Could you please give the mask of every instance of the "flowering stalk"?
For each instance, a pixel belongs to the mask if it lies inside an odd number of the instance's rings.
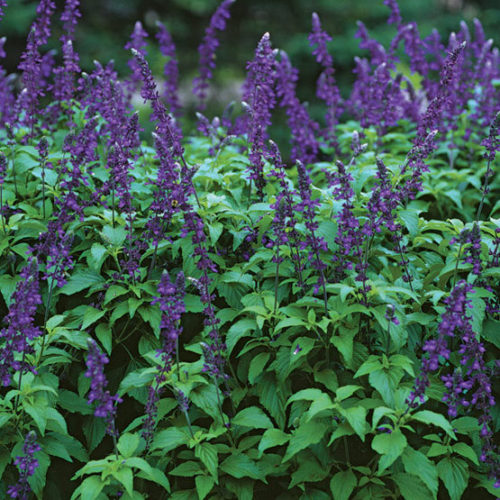
[[[147,53],[145,49],[147,45],[146,38],[148,37],[148,33],[144,29],[141,22],[137,21],[135,24],[134,29],[130,37],[130,39],[125,46],[126,51],[127,50],[131,49],[138,52],[145,58]],[[136,90],[141,80],[141,65],[134,56],[127,62],[131,72],[125,85],[127,93],[126,98],[129,103],[132,93]]]
[[[37,148],[40,158],[40,162],[42,169],[42,210],[43,218],[46,219],[45,202],[45,168],[47,159],[48,151],[48,143],[46,138],[42,138],[38,143]]]
[[[310,248],[309,260],[313,268],[317,270],[319,274],[318,281],[314,288],[314,293],[317,294],[322,287],[325,310],[325,315],[328,315],[328,302],[326,290],[326,281],[324,273],[326,266],[322,261],[320,257],[320,250],[327,251],[327,244],[323,237],[315,235],[319,226],[315,220],[315,207],[319,206],[321,202],[312,199],[311,186],[311,181],[304,165],[299,161],[297,161],[298,180],[299,190],[301,201],[295,208],[304,214],[304,223],[309,232],[303,242],[301,242],[301,249]]]
[[[30,371],[36,373],[35,368],[26,363],[26,355],[34,353],[34,349],[28,342],[41,335],[40,327],[35,326],[35,316],[37,308],[41,301],[39,290],[38,269],[37,261],[30,256],[27,263],[20,273],[20,279],[13,294],[8,313],[5,320],[8,326],[0,331],[0,338],[4,338],[4,342],[0,349],[0,381],[5,386],[9,385],[12,380],[11,371],[19,373],[19,379],[18,386],[21,387],[22,376],[24,372]],[[21,362],[17,359],[18,355],[22,356]],[[15,406],[17,410],[17,400]]]
[[[484,183],[481,189],[482,195],[479,207],[478,208],[476,216],[476,221],[479,221],[481,214],[485,198],[489,190],[488,186],[489,178],[493,176],[493,172],[491,168],[491,165],[495,158],[497,151],[500,151],[500,111],[499,111],[492,122],[490,128],[489,136],[481,143],[486,148],[486,152],[484,156],[487,160],[487,169],[485,175]]]
[[[159,22],[157,22],[158,31],[156,37],[159,43],[160,52],[168,58],[168,59],[164,66],[165,86],[164,93],[164,97],[167,107],[174,116],[178,116],[180,107],[180,104],[178,98],[178,66],[176,52],[176,48],[171,36],[171,35],[163,24]]]
[[[161,312],[160,332],[160,336],[162,344],[156,355],[161,357],[162,364],[158,366],[159,372],[155,378],[155,385],[150,387],[146,407],[146,416],[143,425],[142,435],[146,441],[146,448],[149,448],[152,439],[157,413],[157,404],[161,390],[160,386],[166,379],[166,375],[171,369],[173,364],[174,356],[177,356],[177,372],[179,378],[178,345],[178,340],[182,330],[180,323],[181,316],[185,311],[184,297],[185,293],[184,275],[182,271],[178,273],[175,282],[171,281],[168,272],[165,271],[158,285],[158,296],[152,301],[152,305],[158,304]]]
[[[276,94],[280,101],[280,106],[285,108],[288,119],[288,123],[291,133],[291,143],[292,145],[291,156],[292,161],[299,160],[305,164],[313,163],[317,158],[319,147],[315,134],[319,129],[319,125],[312,120],[305,106],[301,103],[296,94],[296,83],[298,79],[298,70],[292,66],[287,54],[281,50],[281,58],[276,68],[277,75],[276,82]]]
[[[271,46],[269,33],[265,33],[259,42],[256,50],[254,59],[247,64],[248,73],[244,88],[243,100],[249,114],[248,137],[251,148],[249,158],[251,163],[250,170],[250,189],[252,181],[255,182],[258,198],[262,201],[265,182],[263,171],[264,166],[262,156],[265,150],[265,144],[267,129],[271,122],[271,112],[275,104],[274,86],[276,77],[275,70],[275,56]]]
[[[204,39],[197,49],[200,55],[199,70],[199,75],[193,81],[193,92],[199,99],[198,110],[201,111],[205,109],[206,103],[207,92],[210,80],[213,76],[213,71],[216,66],[216,50],[219,45],[219,41],[217,37],[217,31],[224,31],[226,27],[226,20],[230,18],[229,8],[235,0],[224,0],[217,8],[210,21],[209,25],[206,29]]]
[[[86,361],[87,370],[84,377],[90,378],[90,391],[88,395],[88,404],[90,405],[96,402],[97,404],[94,410],[94,416],[103,418],[106,424],[106,431],[113,439],[116,457],[118,460],[118,452],[116,444],[117,440],[118,432],[115,425],[115,419],[117,410],[116,405],[123,400],[116,394],[111,396],[109,390],[106,390],[107,382],[104,372],[104,365],[109,363],[109,359],[100,349],[94,340],[90,338],[88,340],[88,353]]]
[[[23,500],[28,500],[31,489],[28,483],[28,478],[34,474],[39,465],[38,460],[34,457],[35,453],[41,450],[41,448],[36,441],[37,435],[35,431],[29,431],[25,437],[23,448],[23,452],[24,456],[17,456],[14,463],[19,469],[19,479],[16,484],[8,487],[7,494],[12,498]]]
[[[317,81],[317,96],[325,102],[327,106],[326,121],[327,128],[324,136],[331,141],[332,145],[338,147],[335,131],[337,121],[337,117],[340,113],[339,105],[341,100],[339,90],[336,84],[334,75],[335,71],[333,67],[333,59],[328,52],[327,46],[327,42],[331,41],[331,37],[326,32],[322,30],[319,17],[316,13],[312,13],[312,31],[308,37],[310,46],[313,47],[313,54],[316,58],[317,62],[322,65],[324,69]]]
[[[7,164],[7,160],[3,152],[0,152],[0,216],[2,227],[4,234],[7,234],[6,231],[3,205],[3,186],[6,175]]]

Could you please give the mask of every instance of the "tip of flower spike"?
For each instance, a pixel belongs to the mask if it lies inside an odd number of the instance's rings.
[[[134,48],[129,49],[131,50],[132,54],[136,57],[138,57],[140,54],[140,52]]]
[[[270,42],[270,34],[269,32],[265,32],[262,37],[260,43],[269,42]]]

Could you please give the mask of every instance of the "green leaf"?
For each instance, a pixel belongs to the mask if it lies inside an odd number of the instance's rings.
[[[80,492],[80,500],[94,500],[98,498],[100,494],[106,483],[102,481],[100,477],[96,475],[88,477],[83,481],[81,485],[78,489]],[[71,499],[78,498],[74,495],[77,493],[76,490],[74,494]]]
[[[382,364],[377,356],[371,355],[359,368],[353,377],[356,378],[365,375],[377,370],[381,369],[383,365]]]
[[[256,429],[269,429],[273,428],[273,424],[267,415],[263,411],[263,410],[255,406],[253,406],[240,411],[232,420],[233,424]]]
[[[131,469],[125,466],[117,470],[112,472],[112,476],[118,480],[125,488],[127,493],[131,496],[133,496],[133,473]]]
[[[265,365],[266,365],[270,357],[270,353],[263,352],[258,354],[254,357],[250,363],[248,374],[248,379],[251,384],[253,384],[258,376],[264,372]]]
[[[407,228],[409,233],[412,238],[417,234],[418,230],[419,217],[417,212],[415,210],[407,209],[398,209],[398,215],[404,223],[405,227]]]
[[[220,469],[224,472],[236,478],[251,477],[249,478],[256,479],[265,480],[265,477],[258,464],[252,460],[245,454],[240,453],[238,454],[233,453],[220,465]]]
[[[108,323],[99,323],[95,329],[95,333],[98,339],[104,348],[108,355],[111,355],[112,349],[112,330]]]
[[[404,473],[396,473],[391,475],[391,479],[393,479],[399,488],[401,494],[405,500],[428,500],[431,493],[424,483],[415,475]]]
[[[90,306],[88,306],[84,314],[81,329],[84,330],[94,323],[106,314],[106,311],[102,311]]]
[[[357,479],[355,475],[351,469],[347,469],[349,470],[337,472],[330,481],[330,489],[334,500],[349,500],[349,499],[357,484]]]
[[[212,477],[206,476],[196,476],[195,479],[196,490],[198,494],[199,500],[204,500],[206,496],[210,493],[216,481]]]
[[[445,457],[437,465],[438,473],[446,488],[450,496],[451,500],[459,500],[466,489],[469,477],[469,473],[467,463],[461,459],[450,457],[452,458]]]
[[[205,466],[211,475],[217,480],[218,460],[218,455],[216,446],[212,444],[208,443],[201,443],[196,445],[195,450],[195,456],[199,458]]]
[[[286,433],[279,429],[267,429],[264,433],[262,437],[258,447],[259,453],[259,459],[263,454],[263,452],[269,448],[282,445],[289,441],[290,435],[286,434]]]
[[[403,452],[407,445],[407,439],[398,428],[389,434],[385,433],[376,435],[373,439],[371,446],[376,452],[382,455],[379,462],[379,473],[381,472],[391,465]]]
[[[367,409],[361,406],[355,406],[346,409],[342,408],[338,410],[341,415],[344,416],[350,425],[364,443],[365,436],[369,429],[366,421]]]
[[[104,226],[101,232],[101,236],[103,237],[104,241],[116,247],[121,247],[127,236],[127,231],[125,227],[119,226],[113,228],[112,226]]]
[[[95,285],[104,283],[104,279],[101,275],[94,271],[89,269],[85,270],[80,269],[73,274],[69,279],[67,283],[60,289],[60,293],[67,295],[72,295],[91,287]]]
[[[415,413],[411,415],[412,419],[428,424],[432,424],[437,426],[444,430],[448,435],[454,439],[456,439],[456,436],[451,425],[448,421],[443,415],[428,410],[424,410]]]
[[[465,443],[461,442],[460,442],[453,445],[452,448],[454,452],[459,454],[464,457],[467,458],[473,462],[474,464],[479,466],[479,463],[477,455],[473,448]]]
[[[394,393],[403,374],[402,370],[398,368],[393,368],[389,369],[385,369],[374,371],[369,374],[369,384],[380,393],[385,403],[389,406],[394,407]]]
[[[187,477],[196,476],[194,475],[203,474],[203,471],[198,463],[193,461],[187,461],[180,464],[179,466],[168,472],[168,474],[176,476]]]
[[[302,400],[313,401],[325,394],[324,392],[319,389],[313,388],[304,389],[291,396],[288,400],[286,406],[295,401]]]
[[[65,389],[59,389],[59,395],[58,404],[64,409],[73,413],[77,412],[83,415],[89,415],[93,413],[92,406],[87,403],[87,400],[72,392]]]
[[[108,254],[106,247],[99,243],[94,243],[90,250],[90,254],[87,255],[87,262],[90,268],[91,268],[98,273],[100,273],[102,265],[106,258]]]
[[[119,285],[111,285],[106,291],[103,305],[107,304],[116,298],[127,293],[128,293],[129,290]]]
[[[243,318],[229,328],[226,338],[227,351],[228,355],[230,354],[240,339],[245,336],[251,335],[251,333],[257,329],[257,325],[255,319],[251,318]]]
[[[348,398],[358,390],[363,388],[362,387],[358,385],[346,385],[348,386],[343,386],[337,389],[336,394],[336,401],[340,402]]]
[[[353,348],[354,336],[358,333],[356,329],[348,330],[346,329],[341,331],[340,336],[331,336],[331,342],[337,349],[340,352],[344,359],[344,361],[349,368],[352,366]]]
[[[130,433],[126,433],[121,435],[117,444],[118,451],[126,458],[131,457],[139,446],[139,435]]]
[[[500,335],[497,334],[500,330],[500,321],[492,319],[488,319],[484,322],[481,337],[490,342],[496,346],[496,348],[500,349]]]
[[[151,450],[160,449],[165,453],[174,449],[180,446],[188,443],[190,438],[187,434],[180,429],[176,427],[170,427],[166,429],[158,432],[156,432],[151,446]]]
[[[316,421],[309,421],[309,422],[301,424],[293,433],[289,441],[289,444],[282,462],[288,461],[300,451],[311,445],[319,442],[323,437],[328,428],[326,424]]]
[[[436,498],[438,490],[438,473],[435,464],[430,460],[421,452],[416,450],[409,446],[407,446],[401,456],[405,471],[420,478],[429,489],[432,492],[433,498]]]

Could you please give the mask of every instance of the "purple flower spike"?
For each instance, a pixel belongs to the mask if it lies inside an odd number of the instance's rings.
[[[145,58],[147,53],[145,49],[147,45],[146,38],[148,37],[148,33],[144,30],[140,21],[137,21],[135,25],[129,41],[125,46],[125,50],[133,49],[140,53]],[[129,100],[132,94],[138,86],[141,79],[141,67],[135,56],[128,61],[128,65],[131,70],[131,73],[128,79],[127,86],[128,96]]]
[[[331,41],[331,37],[326,32],[322,30],[319,17],[316,13],[312,13],[312,30],[308,38],[310,46],[313,47],[313,53],[317,62],[323,66],[324,70],[318,78],[316,95],[325,102],[327,106],[326,121],[326,129],[323,134],[326,140],[336,147],[337,143],[335,136],[335,127],[337,123],[337,119],[341,112],[340,105],[341,97],[334,76],[333,59],[328,52],[327,46],[327,42]]]
[[[149,447],[154,433],[155,422],[157,415],[157,405],[161,391],[160,384],[165,381],[166,375],[171,369],[177,351],[178,339],[182,331],[180,324],[180,320],[182,315],[185,311],[184,297],[185,293],[185,279],[182,270],[177,276],[175,282],[171,281],[168,272],[165,271],[161,278],[160,282],[157,289],[158,295],[152,302],[153,305],[158,303],[161,313],[160,333],[162,345],[158,351],[156,356],[161,356],[162,363],[159,367],[159,372],[155,378],[155,385],[150,387],[148,393],[148,398],[145,409],[145,419],[143,425],[142,435],[146,441],[147,447]]]
[[[35,458],[34,454],[42,449],[36,442],[37,436],[33,430],[27,433],[23,446],[23,452],[24,456],[17,456],[14,463],[19,469],[20,476],[17,485],[9,486],[6,493],[12,498],[23,500],[28,500],[31,489],[28,483],[28,478],[34,474],[39,465],[39,461]]]
[[[205,101],[207,97],[207,92],[209,85],[209,81],[213,76],[213,71],[216,66],[216,50],[219,45],[219,41],[217,37],[217,31],[224,31],[226,27],[226,20],[230,18],[229,8],[235,0],[224,0],[219,6],[213,15],[207,28],[203,40],[198,49],[200,56],[199,70],[200,75],[193,80],[193,92],[200,100],[198,107],[200,111],[204,110],[206,105]]]
[[[292,66],[287,54],[281,50],[281,60],[277,65],[276,94],[280,101],[280,106],[285,108],[288,119],[288,124],[292,135],[291,140],[292,147],[291,154],[292,161],[299,160],[305,164],[313,163],[317,158],[319,147],[315,134],[319,129],[319,125],[312,120],[305,106],[301,103],[296,94],[296,85],[298,78],[298,70]]]
[[[401,24],[402,20],[397,0],[384,0],[383,4],[387,6],[391,9],[391,13],[387,21],[388,24],[395,24],[398,28]]]
[[[265,183],[263,171],[264,166],[262,156],[265,151],[265,143],[267,135],[267,129],[271,122],[271,112],[275,105],[275,95],[274,88],[276,76],[275,67],[275,54],[271,46],[269,33],[265,33],[259,42],[256,50],[254,59],[247,64],[248,73],[244,88],[243,100],[246,104],[249,115],[248,138],[251,148],[249,157],[251,162],[250,173],[250,180],[255,182],[257,193],[259,200],[263,200],[263,190]]]
[[[5,321],[8,326],[0,331],[0,339],[4,339],[0,348],[0,381],[5,387],[12,382],[12,372],[25,372],[29,371],[36,373],[35,368],[30,366],[25,359],[25,355],[34,353],[33,347],[28,342],[41,335],[41,329],[35,325],[35,316],[38,305],[42,303],[39,291],[38,266],[37,261],[29,257],[27,264],[20,273],[20,279],[12,296],[12,301]],[[17,354],[21,355],[23,360],[19,361]]]
[[[104,418],[107,425],[107,433],[112,436],[117,436],[118,432],[115,426],[116,409],[116,405],[123,400],[117,395],[111,396],[109,390],[105,389],[108,383],[104,373],[104,365],[110,362],[108,358],[100,349],[93,339],[88,339],[88,353],[86,362],[87,370],[84,375],[91,380],[90,391],[88,397],[88,405],[97,402],[94,412],[94,416]]]
[[[164,93],[164,97],[167,107],[174,116],[178,116],[180,105],[178,98],[178,65],[175,45],[170,34],[166,28],[162,23],[158,22],[157,24],[158,30],[156,37],[159,43],[160,52],[168,59],[164,67],[165,84]]]
[[[5,0],[0,0],[0,21],[1,21],[4,15],[4,10],[6,6],[7,8],[7,1]]]

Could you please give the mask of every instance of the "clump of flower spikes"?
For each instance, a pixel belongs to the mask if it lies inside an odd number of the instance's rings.
[[[23,446],[23,456],[16,456],[14,463],[19,469],[19,479],[16,484],[8,487],[7,494],[12,498],[23,500],[28,500],[29,498],[31,489],[28,482],[28,478],[34,475],[35,472],[39,465],[38,461],[35,457],[35,453],[41,450],[40,445],[36,442],[37,436],[35,431],[30,431],[26,434]]]
[[[112,396],[106,388],[108,383],[104,371],[104,365],[109,363],[109,359],[100,349],[94,339],[88,338],[88,353],[86,361],[87,370],[84,377],[90,378],[90,390],[88,396],[88,404],[97,403],[94,412],[94,416],[104,418],[106,425],[106,432],[111,436],[115,436],[119,435],[115,425],[116,410],[117,411],[116,405],[123,400],[116,394]]]
[[[199,70],[199,75],[193,81],[193,92],[199,99],[199,110],[205,109],[206,103],[207,92],[210,80],[213,76],[213,71],[216,66],[216,50],[219,45],[219,41],[217,37],[217,31],[224,31],[226,27],[226,21],[230,16],[229,8],[235,0],[223,0],[212,16],[209,24],[205,31],[205,35],[202,42],[198,47],[198,51],[200,55]]]
[[[12,382],[12,371],[21,374],[27,371],[36,372],[34,367],[30,366],[25,356],[34,352],[33,347],[28,342],[41,335],[41,329],[35,325],[35,316],[38,305],[42,303],[39,291],[38,266],[37,261],[30,256],[26,264],[20,273],[20,279],[12,296],[8,314],[5,319],[8,326],[0,331],[0,338],[5,340],[0,347],[0,381],[5,387]]]
[[[178,348],[178,340],[182,330],[180,323],[181,316],[185,311],[184,297],[185,293],[185,279],[182,271],[178,273],[176,280],[172,282],[167,271],[165,271],[162,276],[158,285],[158,296],[152,301],[152,305],[158,304],[161,312],[160,332],[161,342],[161,347],[157,352],[157,356],[161,356],[162,365],[159,365],[159,371],[155,378],[154,385],[151,385],[148,390],[148,398],[145,410],[146,416],[143,425],[142,435],[146,441],[146,446],[149,447],[154,431],[155,421],[157,417],[158,410],[157,405],[161,391],[160,385],[166,380],[166,374],[171,370],[174,358]]]

